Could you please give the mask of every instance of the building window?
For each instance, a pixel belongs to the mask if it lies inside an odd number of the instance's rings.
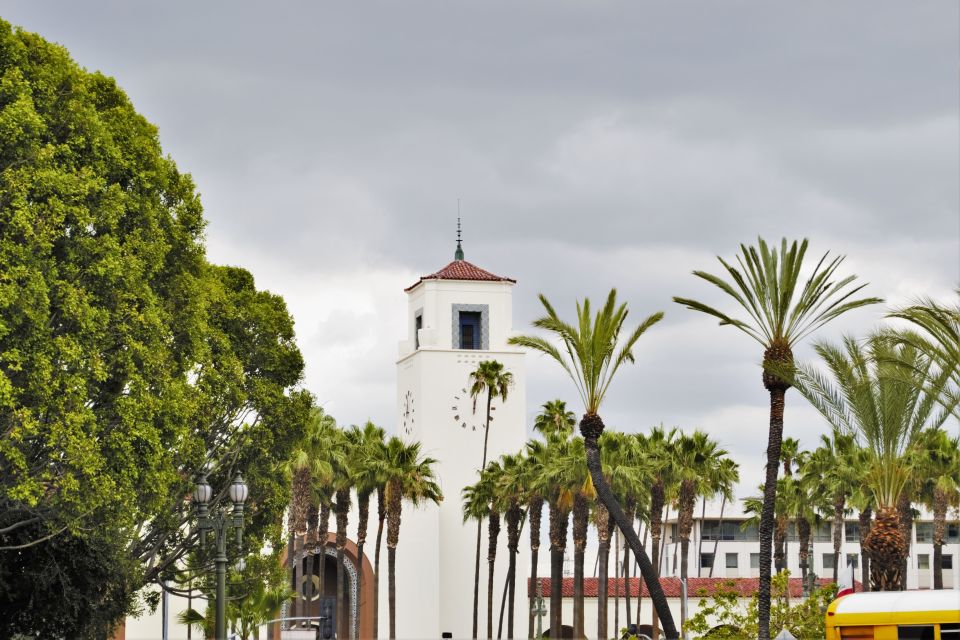
[[[918,522],[916,525],[916,541],[919,543],[928,543],[933,541],[933,526],[932,522]]]
[[[734,569],[738,567],[738,553],[726,553],[725,556],[726,563],[725,567],[729,569],[733,568]]]
[[[960,524],[956,523],[947,524],[946,538],[945,542],[951,543],[955,543],[960,542]]]
[[[415,332],[414,339],[415,345],[415,349],[419,349],[420,345],[419,340],[419,330],[423,328],[423,320],[422,311],[415,316],[415,320],[414,324]]]
[[[918,554],[917,558],[918,560],[918,570],[930,570],[930,558],[929,554]]]
[[[847,542],[860,542],[860,527],[858,522],[845,522],[845,538]]]
[[[750,553],[750,561],[749,559],[751,569],[760,569],[760,553]]]
[[[488,305],[471,304],[452,304],[453,325],[452,329],[453,341],[453,349],[470,349],[485,350],[489,348],[489,310]]]
[[[672,543],[676,542],[678,537],[678,528],[677,524],[671,524],[669,529],[670,533],[669,534],[670,537],[668,542]]]
[[[759,537],[756,525],[747,525],[746,528],[740,528],[744,521],[734,521],[724,520],[722,523],[718,520],[703,520],[701,527],[702,540],[748,541],[758,541]]]
[[[846,561],[845,566],[853,565],[854,569],[859,569],[859,554],[846,554]]]
[[[943,554],[942,557],[942,566],[941,564],[943,570],[953,570],[953,556],[950,554]]]
[[[815,527],[811,527],[811,537],[813,542],[833,542],[833,531],[832,522],[826,521],[818,523]]]
[[[834,557],[833,553],[826,553],[822,555],[822,565],[824,570],[832,570],[834,567]]]
[[[708,569],[713,566],[714,558],[714,553],[702,553],[700,557],[700,568],[704,568]]]

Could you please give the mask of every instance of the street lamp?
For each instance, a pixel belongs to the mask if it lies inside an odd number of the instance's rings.
[[[215,636],[216,640],[226,640],[225,606],[226,602],[226,569],[228,560],[226,552],[227,537],[232,529],[235,533],[238,551],[242,549],[243,505],[248,496],[249,489],[239,472],[228,489],[229,496],[233,504],[232,513],[219,513],[214,516],[210,514],[209,505],[213,496],[213,491],[204,474],[196,486],[192,496],[197,512],[200,548],[204,547],[210,533],[214,534],[216,553],[215,559],[217,580],[216,593],[216,611]]]

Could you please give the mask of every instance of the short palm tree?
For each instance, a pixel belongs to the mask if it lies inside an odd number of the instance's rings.
[[[484,470],[487,465],[489,432],[492,419],[492,403],[496,399],[506,402],[509,390],[513,383],[512,373],[506,371],[502,363],[495,361],[481,361],[476,369],[469,374],[469,393],[473,402],[473,410],[475,414],[477,401],[482,395],[486,395],[486,404],[484,434],[484,443],[481,463],[479,470]],[[473,638],[478,638],[479,592],[479,571],[482,529],[482,523],[478,519],[477,526],[475,557],[475,585],[473,607]]]
[[[933,514],[933,589],[943,589],[942,549],[948,508],[960,506],[960,437],[951,438],[942,429],[930,429],[923,433],[919,443],[919,449],[922,453],[921,476],[923,485],[921,494],[923,501]]]
[[[533,607],[533,598],[536,597],[538,582],[538,561],[540,541],[542,514],[545,497],[540,481],[547,454],[547,447],[543,442],[536,440],[529,440],[525,447],[525,455],[522,472],[527,501],[527,514],[530,526],[531,570],[529,593],[528,638],[535,638]]]
[[[826,253],[817,263],[806,281],[801,283],[800,276],[808,244],[807,240],[790,244],[784,238],[779,249],[769,247],[763,239],[758,239],[758,248],[741,245],[741,255],[737,257],[739,268],[718,257],[730,280],[702,271],[692,272],[732,297],[747,316],[746,321],[693,299],[674,297],[675,302],[720,319],[720,324],[736,327],[758,342],[764,349],[762,382],[770,397],[770,411],[763,509],[760,521],[760,581],[758,593],[758,640],[769,640],[770,588],[776,482],[783,434],[783,415],[785,394],[790,385],[787,379],[793,366],[793,348],[806,337],[828,322],[853,309],[880,302],[879,298],[853,298],[865,285],[851,286],[856,276],[837,278],[836,272],[844,258],[840,256],[830,259]]]
[[[653,474],[650,489],[649,528],[651,535],[651,559],[654,573],[659,579],[661,562],[660,556],[664,514],[668,499],[674,495],[678,484],[674,451],[674,445],[679,432],[675,427],[667,430],[661,425],[652,428],[649,434],[637,434],[636,437],[644,454],[646,462]],[[654,610],[652,623],[654,634],[659,630],[659,618]]]
[[[397,437],[392,437],[387,441],[384,451],[385,464],[383,468],[387,517],[388,581],[389,637],[393,640],[396,636],[396,550],[398,545],[403,501],[407,500],[415,506],[425,502],[439,503],[443,498],[433,467],[437,461],[421,455],[419,443],[407,444]]]
[[[704,432],[697,430],[690,435],[682,434],[676,444],[676,469],[679,482],[678,495],[678,536],[680,540],[681,558],[681,579],[687,579],[688,575],[689,543],[693,525],[694,508],[698,497],[711,498],[716,495],[722,494],[731,500],[733,496],[733,489],[739,478],[737,467],[727,455],[727,451],[723,449]]]
[[[565,401],[557,399],[543,404],[541,412],[535,417],[533,429],[548,439],[555,435],[569,437],[573,432],[576,426],[575,414],[567,409]]]
[[[509,563],[508,568],[507,600],[508,606],[507,640],[514,638],[514,614],[516,594],[516,558],[519,548],[519,540],[523,515],[522,502],[526,500],[527,489],[526,478],[526,462],[521,453],[517,455],[504,455],[499,459],[500,473],[495,483],[494,492],[495,509],[503,512],[507,527]]]
[[[462,489],[463,511],[463,521],[476,520],[480,526],[485,520],[488,525],[488,558],[487,621],[487,638],[492,639],[494,574],[498,538],[501,527],[501,514],[496,498],[496,486],[500,479],[502,469],[497,461],[491,461],[479,475],[479,481]],[[479,560],[477,560],[474,590],[478,594],[479,586]]]
[[[868,450],[867,468],[863,474],[875,500],[877,513],[869,534],[861,543],[870,555],[872,587],[878,590],[899,590],[903,577],[901,567],[909,548],[901,530],[901,516],[897,508],[906,487],[915,480],[911,455],[924,428],[939,428],[956,408],[952,405],[939,406],[943,387],[949,383],[949,375],[942,372],[936,377],[929,376],[935,364],[911,345],[898,344],[887,335],[874,334],[863,344],[852,338],[845,338],[841,347],[823,343],[816,344],[815,349],[826,365],[830,378],[811,366],[799,366],[793,381],[797,388],[836,430],[856,436],[859,445]]]
[[[668,639],[679,637],[665,596],[631,520],[627,517],[603,475],[598,439],[604,430],[604,423],[598,412],[614,376],[624,363],[634,362],[633,347],[644,332],[662,319],[663,314],[658,312],[647,318],[621,341],[621,333],[628,315],[627,304],[617,304],[616,293],[614,288],[609,294],[603,307],[593,316],[589,299],[577,304],[577,318],[575,326],[562,320],[544,295],[539,296],[546,314],[533,322],[534,326],[558,337],[563,345],[563,352],[548,340],[540,336],[513,336],[509,343],[538,351],[554,359],[568,374],[573,381],[585,406],[585,413],[580,422],[580,430],[584,440],[585,455],[593,483],[598,496],[623,534],[638,560],[653,603],[662,621]]]
[[[385,445],[385,430],[368,421],[362,428],[354,425],[347,434],[351,443],[349,465],[350,475],[357,494],[358,516],[357,546],[358,554],[358,562],[362,565],[364,557],[364,549],[368,528],[370,499],[373,493],[383,482],[382,452]],[[357,571],[357,592],[361,592],[361,572]]]
[[[820,446],[811,453],[808,463],[810,470],[820,478],[819,483],[821,493],[829,494],[833,529],[833,580],[836,584],[839,575],[840,553],[848,499],[856,489],[858,469],[855,464],[858,447],[852,434],[833,430],[831,435],[821,435]]]
[[[533,478],[534,490],[544,496],[548,504],[550,552],[551,561],[550,624],[551,637],[555,637],[562,627],[562,598],[563,564],[568,534],[569,517],[573,507],[575,490],[572,489],[566,479],[563,466],[555,462],[569,457],[570,440],[555,435],[547,442],[538,475]]]

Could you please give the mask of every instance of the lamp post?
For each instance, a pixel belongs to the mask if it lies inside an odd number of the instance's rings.
[[[204,548],[210,533],[214,535],[216,574],[217,578],[216,597],[215,636],[216,640],[226,640],[225,606],[226,602],[226,571],[228,560],[226,550],[228,535],[234,530],[238,550],[242,550],[243,505],[248,496],[249,489],[239,472],[229,487],[229,496],[234,505],[231,513],[210,514],[209,505],[214,492],[207,481],[206,475],[202,476],[193,493],[193,501],[197,509],[200,548]]]

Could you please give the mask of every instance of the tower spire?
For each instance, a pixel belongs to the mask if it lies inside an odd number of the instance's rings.
[[[464,253],[462,247],[461,229],[460,206],[460,201],[458,197],[458,208],[457,231],[457,244],[455,254],[455,260],[460,261],[464,260]]]

